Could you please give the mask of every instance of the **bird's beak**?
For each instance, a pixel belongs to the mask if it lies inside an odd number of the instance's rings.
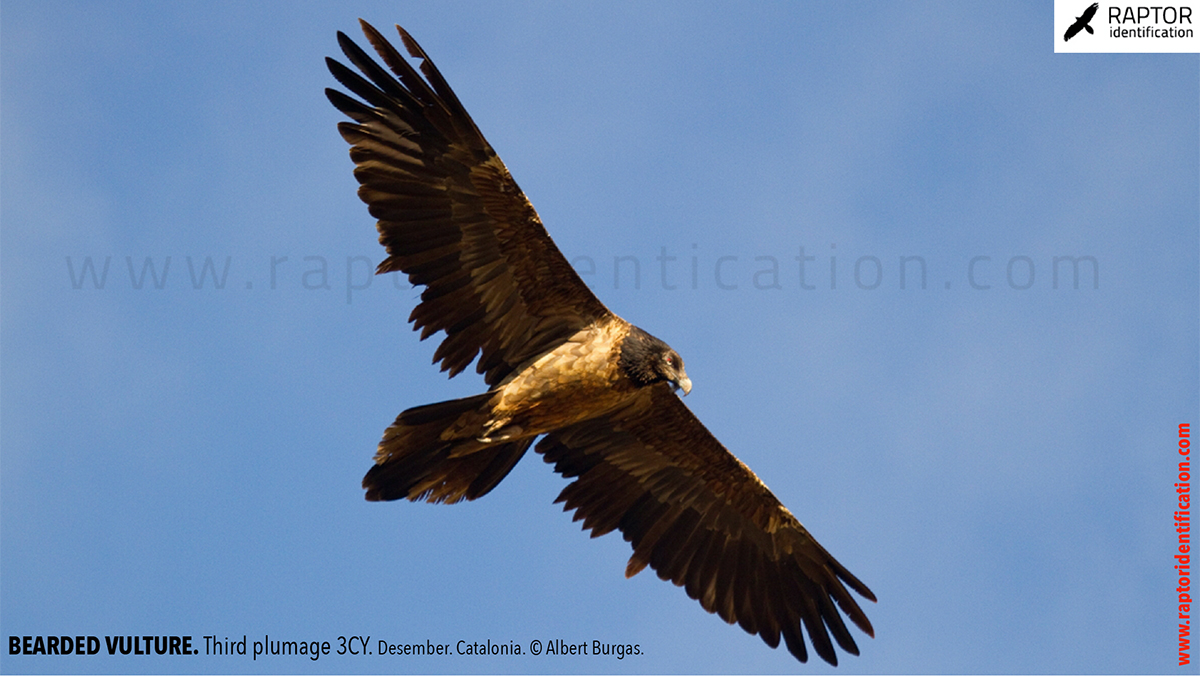
[[[679,379],[675,381],[678,390],[682,390],[684,396],[690,393],[692,386],[691,380],[685,375],[681,375]]]

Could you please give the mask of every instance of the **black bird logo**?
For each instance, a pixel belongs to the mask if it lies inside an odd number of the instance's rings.
[[[1089,24],[1092,19],[1095,15],[1098,9],[1098,3],[1093,3],[1085,10],[1081,16],[1077,17],[1075,21],[1067,30],[1064,35],[1064,41],[1068,41],[1082,30],[1086,30],[1090,34],[1094,34],[1094,30]]]

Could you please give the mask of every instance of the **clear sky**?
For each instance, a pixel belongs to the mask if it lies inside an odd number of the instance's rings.
[[[422,43],[536,206],[554,239],[606,305],[679,350],[695,386],[686,403],[880,599],[867,607],[877,638],[857,635],[862,657],[843,656],[841,672],[1176,672],[1174,524],[1177,424],[1198,422],[1200,61],[1196,55],[1054,55],[1050,3],[754,4],[375,2],[155,3],[6,0],[0,18],[2,229],[0,233],[0,636],[183,635],[255,640],[330,641],[349,635],[398,643],[637,643],[644,655],[629,657],[284,657],[0,656],[0,672],[830,672],[820,660],[804,665],[713,616],[651,572],[623,579],[629,547],[616,533],[592,541],[552,502],[566,482],[532,452],[490,496],[460,506],[364,502],[359,485],[383,430],[401,409],[483,391],[472,372],[450,380],[429,365],[436,341],[419,342],[405,322],[418,294],[404,280],[367,274],[383,256],[324,92],[337,29],[358,37],[358,16],[384,29],[399,21]]]

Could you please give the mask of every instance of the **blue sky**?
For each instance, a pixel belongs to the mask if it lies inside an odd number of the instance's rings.
[[[880,599],[866,608],[878,635],[842,661],[841,672],[1177,672],[1172,550],[1176,425],[1198,419],[1200,64],[1196,55],[1055,55],[1049,3],[759,4],[352,3],[84,3],[8,1],[0,16],[0,202],[0,635],[180,635],[308,641],[370,635],[370,643],[561,640],[639,644],[641,657],[321,657],[0,657],[2,672],[824,672],[725,624],[650,572],[623,579],[629,546],[615,534],[591,541],[552,500],[566,483],[533,453],[488,497],[458,506],[364,502],[359,485],[383,430],[401,409],[482,391],[470,372],[450,381],[429,365],[436,341],[419,342],[405,322],[418,294],[402,280],[367,275],[382,257],[324,90],[337,29],[357,37],[358,16],[386,29],[399,21],[423,44],[535,205],[557,243],[608,307],[677,348],[695,385],[686,403]],[[1065,256],[1081,260],[1078,289]]]

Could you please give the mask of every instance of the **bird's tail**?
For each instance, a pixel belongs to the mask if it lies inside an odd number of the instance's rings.
[[[465,434],[461,430],[479,428],[470,419],[477,417],[483,422],[488,416],[490,392],[476,396],[421,406],[404,411],[386,431],[376,454],[376,464],[367,472],[362,484],[369,501],[406,499],[454,503],[464,499],[472,500],[489,492],[507,475],[531,445],[533,437],[505,443],[487,443],[479,441],[474,434]]]
[[[1094,32],[1093,28],[1089,25],[1085,25],[1084,28],[1089,34],[1094,34]]]

